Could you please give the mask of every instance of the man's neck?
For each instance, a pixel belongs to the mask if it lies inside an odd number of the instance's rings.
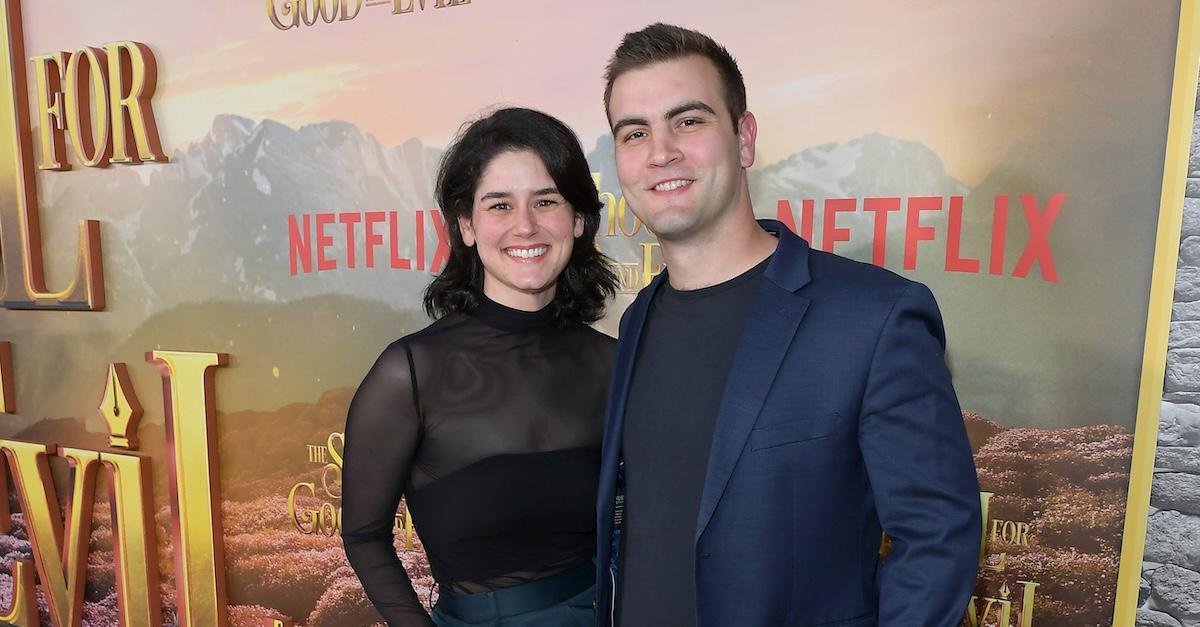
[[[752,210],[731,216],[730,222],[701,236],[684,241],[660,240],[664,260],[669,271],[668,278],[671,286],[678,290],[695,290],[721,283],[738,276],[760,263],[773,253],[778,243],[777,238],[761,228],[754,219]]]

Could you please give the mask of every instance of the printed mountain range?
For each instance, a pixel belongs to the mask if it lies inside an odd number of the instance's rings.
[[[108,294],[112,312],[138,306],[145,315],[186,303],[217,299],[279,302],[334,292],[372,299],[400,308],[413,307],[412,293],[427,282],[429,274],[363,268],[362,224],[355,226],[357,269],[345,269],[345,225],[335,223],[325,229],[334,242],[327,255],[339,262],[339,270],[295,276],[289,274],[288,215],[324,212],[399,211],[399,253],[410,258],[415,254],[414,211],[436,208],[432,188],[442,151],[414,139],[390,148],[349,123],[333,121],[293,129],[270,120],[256,122],[229,114],[216,117],[209,135],[173,155],[169,164],[43,174],[42,201],[54,224],[72,225],[79,218],[96,217],[103,220]],[[754,172],[750,182],[765,214],[772,217],[776,198],[801,198],[964,194],[967,188],[947,174],[939,158],[920,143],[871,134],[847,143],[816,146]],[[604,190],[620,196],[612,160],[611,137],[602,136],[587,157]],[[637,244],[620,235],[601,238],[601,246],[616,259],[638,252]],[[74,229],[52,228],[46,245],[56,250],[73,248]],[[436,244],[430,217],[425,218],[427,258]],[[854,225],[854,217],[844,216],[845,225]]]
[[[356,226],[358,269],[345,269],[345,225],[334,223],[325,230],[334,239],[327,256],[339,260],[339,270],[290,275],[288,216],[329,212],[397,211],[397,252],[410,258],[415,255],[414,212],[435,208],[432,187],[442,150],[415,139],[390,147],[351,124],[333,120],[294,129],[273,121],[221,115],[206,136],[173,154],[167,164],[39,174],[39,188],[51,284],[64,283],[79,218],[102,220],[108,310],[98,314],[0,312],[0,327],[21,340],[17,381],[22,425],[44,417],[92,416],[107,361],[128,361],[138,388],[157,395],[157,373],[141,362],[144,351],[157,348],[230,352],[235,360],[220,376],[219,403],[227,411],[274,408],[290,402],[314,400],[324,389],[357,384],[377,352],[391,340],[424,324],[418,296],[431,273],[363,267],[362,224]],[[1140,351],[1142,315],[1094,316],[1110,299],[1091,282],[1072,280],[1095,239],[1085,230],[1065,228],[1079,208],[1066,208],[1052,239],[1062,283],[1043,282],[1036,267],[1030,279],[944,272],[946,212],[929,212],[920,223],[935,229],[935,240],[919,244],[917,270],[900,272],[930,285],[941,302],[951,342],[950,359],[965,406],[1016,424],[1131,423],[1138,359],[1115,360],[1110,353],[1066,357],[1044,337],[1076,338],[1086,352],[1090,334],[1108,332],[1130,351]],[[1062,189],[1051,176],[1031,176],[1030,168],[1053,171],[1053,154],[1037,147],[1021,146],[974,190],[949,175],[939,156],[921,143],[873,133],[847,142],[814,146],[751,171],[751,187],[759,217],[775,217],[777,200],[788,199],[797,215],[804,198],[816,199],[816,246],[823,230],[822,205],[825,198],[859,198],[860,211],[838,214],[838,226],[851,229],[850,241],[838,243],[834,252],[865,261],[871,257],[873,215],[860,210],[862,197],[965,195],[962,251],[987,260],[994,195],[1011,194],[1008,253],[1010,268],[1027,241],[1017,194],[1036,194],[1042,201]],[[587,156],[603,191],[619,197],[610,136],[600,136]],[[619,262],[638,262],[649,235],[607,237],[605,223],[599,245]],[[888,224],[887,265],[898,269],[907,224],[899,211]],[[618,299],[601,328],[611,333],[628,296]],[[430,217],[425,215],[426,256],[437,246]],[[997,317],[996,302],[1019,303],[1017,310]],[[1129,382],[1128,390],[1109,385],[1097,391],[1096,380]],[[1065,379],[1045,376],[1046,365],[1061,370]],[[1058,408],[1065,396],[1086,406]],[[386,260],[387,244],[376,251]]]

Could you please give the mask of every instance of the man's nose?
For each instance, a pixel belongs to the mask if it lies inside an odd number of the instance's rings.
[[[652,145],[651,164],[657,166],[664,166],[672,164],[679,159],[681,155],[674,137],[669,133],[654,133],[652,141]]]

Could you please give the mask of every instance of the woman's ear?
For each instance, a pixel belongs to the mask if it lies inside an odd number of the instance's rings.
[[[466,216],[460,215],[457,219],[461,235],[464,243],[467,247],[471,247],[475,245],[475,237],[470,219]]]

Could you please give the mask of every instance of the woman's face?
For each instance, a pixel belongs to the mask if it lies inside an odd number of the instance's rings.
[[[470,218],[461,215],[458,222],[466,246],[476,246],[485,271],[484,292],[490,299],[512,308],[531,311],[540,309],[553,300],[557,280],[571,256],[574,239],[583,234],[583,222],[562,195],[540,158],[531,151],[512,151],[499,154],[487,165],[476,187]]]

